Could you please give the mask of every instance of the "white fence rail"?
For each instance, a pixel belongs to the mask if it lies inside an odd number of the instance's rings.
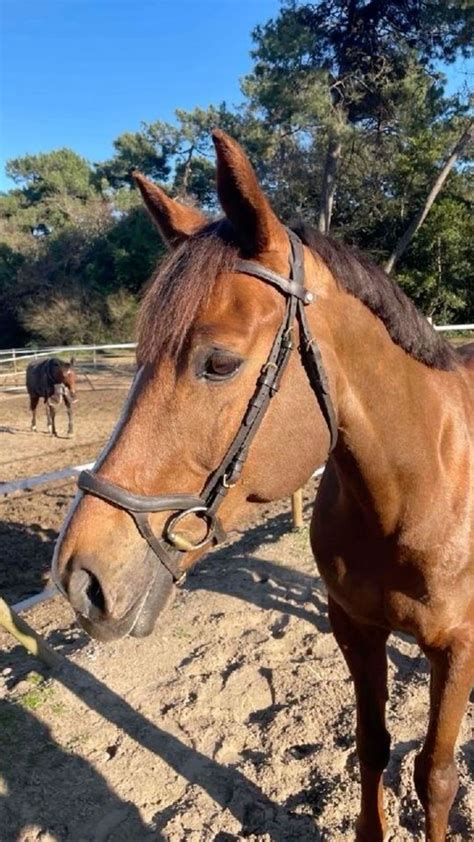
[[[460,325],[433,325],[434,329],[441,332],[462,331],[468,332],[470,331],[474,331],[474,324],[462,324]]]
[[[46,473],[9,482],[0,482],[0,497],[20,492],[27,492],[51,482],[56,482],[65,479],[73,478],[79,475],[82,470],[89,470],[94,467],[94,462],[69,467],[52,472]]]
[[[57,354],[68,353],[106,351],[127,349],[130,350],[136,348],[136,343],[132,342],[128,343],[123,343],[96,345],[58,346],[42,348],[37,350],[28,348],[0,350],[0,365],[5,364],[15,364],[20,361],[40,358]]]

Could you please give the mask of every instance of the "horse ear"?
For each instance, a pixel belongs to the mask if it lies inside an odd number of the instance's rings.
[[[69,365],[71,366],[69,367],[74,367],[75,363],[75,357],[73,356],[71,356]]]
[[[146,206],[162,237],[168,245],[177,245],[208,223],[206,217],[197,209],[183,205],[169,197],[163,190],[137,171],[133,171],[132,176],[142,195]]]
[[[212,134],[217,156],[217,187],[219,199],[225,214],[231,222],[243,249],[250,256],[278,249],[287,239],[284,227],[273,211],[258,182],[254,169],[240,145],[221,130],[215,129]]]

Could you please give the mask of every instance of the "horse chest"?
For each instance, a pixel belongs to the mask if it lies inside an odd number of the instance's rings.
[[[394,546],[390,538],[384,542],[368,539],[361,541],[359,536],[346,534],[330,535],[327,530],[314,528],[312,536],[312,544],[318,568],[331,596],[353,619],[389,629],[410,632],[421,642],[428,644],[437,639],[441,629],[453,629],[472,611],[472,583],[474,579],[474,559],[467,556],[463,559],[419,553],[401,546]]]

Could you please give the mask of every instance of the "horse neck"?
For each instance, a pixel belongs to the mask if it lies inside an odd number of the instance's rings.
[[[462,379],[457,369],[446,371],[432,368],[414,359],[391,339],[384,324],[359,300],[339,288],[332,281],[330,293],[322,299],[320,318],[325,320],[322,344],[323,355],[326,361],[339,424],[339,439],[331,460],[345,489],[357,502],[361,508],[375,515],[378,521],[384,521],[384,529],[391,530],[400,520],[400,508],[409,505],[410,495],[420,495],[420,482],[433,491],[439,478],[440,464],[446,455],[442,450],[451,448],[453,432],[461,426],[456,422],[466,410]]]

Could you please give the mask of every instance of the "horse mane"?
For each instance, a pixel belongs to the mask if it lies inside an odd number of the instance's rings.
[[[358,250],[339,241],[324,235],[305,223],[298,223],[291,227],[300,238],[326,265],[339,285],[346,291],[358,299],[372,311],[384,324],[392,340],[412,357],[430,367],[445,370],[453,369],[459,361],[453,347],[437,333],[428,321],[419,311],[397,283],[384,271]]]
[[[219,275],[231,271],[239,253],[232,226],[226,219],[211,223],[184,242],[161,262],[145,293],[138,320],[137,363],[153,362],[165,355],[176,359],[186,342],[198,311],[208,303]],[[453,369],[459,361],[455,351],[432,327],[394,280],[359,251],[319,232],[305,223],[298,223],[291,227],[304,243],[325,263],[339,285],[369,308],[384,324],[393,342],[401,347],[412,357],[430,367],[445,370]]]

